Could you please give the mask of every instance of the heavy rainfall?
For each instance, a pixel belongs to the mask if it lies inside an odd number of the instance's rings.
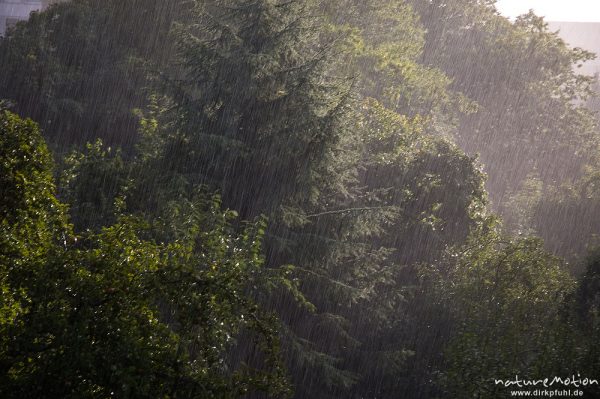
[[[576,45],[597,47],[598,26],[549,22],[532,11],[510,19],[500,14],[494,0],[105,0],[30,1],[0,0],[0,398],[215,398],[380,399],[505,398],[515,396],[600,396],[600,144],[598,63],[593,53]]]

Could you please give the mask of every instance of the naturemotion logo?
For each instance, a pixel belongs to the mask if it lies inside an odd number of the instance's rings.
[[[501,385],[505,387],[517,387],[521,388],[526,387],[531,387],[542,386],[546,388],[558,385],[576,387],[574,388],[585,387],[595,385],[599,385],[598,379],[583,378],[579,373],[577,376],[573,375],[565,378],[556,376],[551,378],[535,379],[522,379],[517,375],[512,379],[503,380],[501,379],[494,379],[495,385]]]

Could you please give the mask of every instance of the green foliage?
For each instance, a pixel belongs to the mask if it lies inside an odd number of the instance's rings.
[[[136,121],[130,110],[146,104],[147,88],[158,65],[163,65],[168,59],[171,47],[167,39],[172,20],[183,10],[180,0],[110,0],[106,1],[74,0],[53,5],[46,11],[32,14],[27,23],[19,24],[0,40],[0,97],[12,100],[17,111],[38,121],[53,144],[65,149],[72,143],[82,144],[100,137],[107,143],[123,145],[130,149],[134,142]]]
[[[439,71],[419,62],[425,43],[425,32],[420,25],[418,17],[410,5],[403,1],[367,1],[345,0],[341,2],[321,5],[328,18],[330,33],[324,37],[329,41],[331,36],[336,37],[340,42],[343,52],[339,61],[339,68],[353,74],[359,73],[357,87],[362,96],[376,98],[389,108],[410,116],[431,114],[451,101],[451,94],[447,89],[450,80]]]
[[[431,383],[434,358],[438,356],[425,336],[434,341],[445,327],[442,322],[434,325],[424,314],[428,296],[418,288],[417,262],[437,262],[446,247],[463,242],[470,230],[484,221],[486,197],[483,187],[484,177],[473,158],[467,157],[447,139],[432,137],[430,133],[448,134],[455,114],[447,111],[453,107],[462,112],[470,112],[472,105],[465,98],[448,90],[450,82],[439,70],[421,63],[425,34],[412,8],[405,2],[345,1],[340,4],[319,6],[328,18],[328,30],[321,34],[321,42],[338,44],[337,69],[356,76],[357,94],[361,100],[356,107],[355,126],[358,142],[351,142],[339,164],[348,163],[352,178],[319,209],[312,211],[306,234],[318,234],[319,242],[302,241],[302,246],[309,248],[319,278],[325,274],[338,283],[323,293],[324,284],[311,275],[306,276],[308,297],[330,313],[342,315],[344,322],[353,327],[352,340],[340,336],[339,331],[347,331],[340,322],[330,335],[333,342],[346,342],[340,351],[337,345],[330,345],[330,352],[341,358],[358,377],[350,388],[336,392],[350,392],[367,397],[430,396],[436,391]],[[317,398],[325,390],[319,387],[303,395]],[[309,294],[317,286],[317,294]]]
[[[4,111],[0,118],[2,220],[0,242],[0,391],[6,397],[179,397],[222,398],[290,395],[283,363],[289,368],[297,398],[495,397],[502,394],[489,379],[568,372],[567,362],[591,373],[597,372],[597,314],[595,257],[577,290],[561,261],[545,252],[533,232],[548,238],[552,247],[566,235],[581,237],[569,220],[586,214],[586,230],[593,234],[597,203],[595,168],[579,179],[597,146],[591,117],[582,106],[590,82],[570,69],[591,55],[568,47],[531,13],[512,24],[494,13],[493,1],[442,0],[317,2],[300,0],[118,1],[73,0],[32,16],[0,41],[0,96],[14,100],[17,109],[38,119],[59,148],[93,139],[84,150],[71,152],[61,164],[59,197],[70,204],[69,210],[56,199],[51,159],[35,124]],[[503,238],[488,211],[483,174],[477,160],[458,147],[480,152],[491,178],[492,197],[507,219],[507,229],[524,232],[528,239]]]
[[[70,204],[71,219],[77,229],[98,229],[112,224],[118,211],[115,207],[117,199],[125,188],[127,181],[127,167],[119,150],[115,151],[110,147],[105,147],[99,138],[94,144],[87,144],[85,153],[74,151],[64,159],[60,182],[60,196],[62,200]]]
[[[329,228],[323,231],[317,214],[337,208],[338,198],[349,195],[349,184],[355,176],[356,168],[351,162],[356,154],[357,133],[349,130],[354,117],[349,112],[350,81],[331,74],[331,45],[315,45],[319,38],[318,22],[305,2],[239,1],[195,2],[194,23],[178,25],[176,34],[182,70],[173,72],[162,111],[152,112],[144,118],[145,130],[151,136],[158,130],[164,143],[161,152],[145,151],[148,164],[159,173],[144,186],[151,190],[157,181],[164,181],[167,192],[176,193],[199,181],[221,191],[224,203],[246,219],[265,214],[270,220],[267,237],[268,266],[276,271],[282,265],[294,264],[298,266],[288,272],[301,283],[302,294],[294,284],[286,290],[278,290],[266,300],[289,325],[283,336],[288,363],[295,377],[307,372],[313,378],[321,374],[324,393],[339,386],[349,387],[355,379],[353,373],[343,370],[343,347],[338,345],[334,348],[316,342],[311,326],[325,334],[348,340],[344,318],[328,307],[336,294],[350,295],[363,289],[350,286],[331,269],[323,269],[334,242],[341,238]],[[158,126],[151,120],[158,115]],[[304,388],[298,379],[298,391]]]
[[[598,191],[598,174],[596,166],[589,166],[582,177],[573,183],[564,183],[558,187],[546,190],[545,195],[533,204],[530,225],[545,241],[548,247],[554,252],[560,254],[570,260],[575,274],[580,275],[585,271],[580,268],[583,264],[582,260],[590,247],[594,245],[600,232],[598,225],[600,221],[600,191]]]
[[[531,173],[521,184],[518,190],[510,196],[504,205],[504,207],[510,210],[505,216],[504,221],[507,231],[516,234],[530,236],[536,233],[534,228],[536,215],[536,209],[542,200],[543,184],[535,173]]]
[[[277,324],[273,316],[259,306],[256,298],[286,278],[264,270],[261,243],[264,230],[264,223],[250,224],[239,234],[230,225],[236,213],[221,210],[220,201],[200,193],[189,201],[169,204],[164,211],[164,217],[151,224],[135,217],[123,216],[112,226],[103,228],[99,234],[90,232],[81,237],[73,236],[64,218],[65,207],[55,199],[49,154],[35,124],[4,111],[0,123],[2,131],[3,200],[2,229],[0,279],[3,296],[0,311],[0,392],[6,398],[63,397],[91,398],[110,397],[174,397],[235,398],[258,390],[277,397],[285,396],[289,389],[280,359]],[[231,357],[241,335],[255,350],[252,359]]]
[[[165,154],[166,167],[184,174],[194,171],[194,178],[220,187],[226,206],[239,211],[242,218],[251,218],[263,213],[270,215],[279,210],[282,205],[294,206],[315,202],[319,197],[319,187],[336,178],[329,167],[343,132],[348,91],[346,85],[327,73],[327,49],[313,47],[315,32],[306,4],[301,1],[274,2],[270,1],[220,1],[194,2],[194,24],[180,25],[175,31],[183,69],[183,80],[172,87],[177,131],[172,131]]]
[[[55,189],[52,176],[52,159],[35,123],[30,120],[23,120],[6,110],[0,110],[0,184],[2,200],[0,206],[0,289],[2,293],[0,300],[0,324],[3,348],[7,345],[5,329],[25,313],[29,297],[20,280],[13,281],[14,274],[26,273],[40,267],[53,250],[59,240],[65,241],[64,235],[68,233],[64,215],[64,208],[54,197]]]
[[[422,117],[409,119],[385,108],[372,99],[365,106],[365,116],[362,122],[365,129],[365,163],[364,182],[375,192],[384,192],[384,202],[399,208],[402,214],[395,219],[385,236],[389,247],[395,248],[402,263],[433,261],[447,246],[462,242],[467,236],[471,228],[482,222],[485,216],[486,195],[483,186],[484,177],[475,160],[463,154],[457,147],[447,140],[425,135]],[[410,242],[410,237],[417,237],[424,242],[417,246]]]
[[[527,378],[536,379],[573,372],[564,369],[563,361],[570,348],[564,340],[568,325],[562,323],[561,316],[566,300],[573,292],[575,284],[560,260],[545,252],[542,241],[532,238],[513,240],[502,238],[492,230],[488,233],[472,236],[465,246],[449,253],[446,263],[439,271],[436,280],[440,304],[452,314],[455,321],[453,336],[446,350],[447,369],[443,375],[444,384],[450,396],[460,398],[484,396],[491,398],[507,396],[506,388],[494,384],[494,379],[510,379],[517,375]]]
[[[532,13],[525,14],[512,23],[496,13],[492,1],[467,1],[463,0],[439,1],[410,0],[427,30],[424,63],[441,69],[452,80],[451,89],[462,94],[477,104],[476,112],[459,115],[458,128],[454,134],[457,143],[468,153],[479,153],[489,176],[488,187],[492,202],[501,215],[514,220],[519,219],[521,211],[514,206],[514,200],[529,176],[536,174],[544,192],[558,191],[563,184],[572,184],[583,175],[585,166],[594,159],[598,146],[598,137],[594,119],[584,103],[589,96],[592,78],[578,73],[577,66],[591,59],[594,55],[579,48],[570,48],[556,33],[551,31],[543,19]],[[564,240],[581,224],[588,224],[584,214],[571,215],[560,224],[568,232],[557,239],[556,232],[544,235],[552,249],[563,255],[568,255],[572,248],[565,248]],[[561,210],[550,206],[546,208],[546,221],[561,218]],[[581,254],[583,249],[575,244],[573,249]]]
[[[486,216],[482,173],[478,169],[474,160],[466,156],[447,140],[427,135],[425,118],[418,116],[410,118],[388,109],[375,99],[366,99],[363,104],[360,122],[363,149],[358,185],[365,188],[354,207],[363,211],[344,220],[348,235],[341,241],[349,242],[349,248],[338,245],[331,262],[340,268],[333,268],[335,275],[344,276],[346,284],[361,287],[359,298],[349,311],[343,312],[359,334],[353,335],[362,344],[345,356],[362,376],[353,390],[362,394],[393,398],[399,395],[433,396],[436,388],[431,384],[434,360],[438,355],[432,344],[446,328],[443,317],[432,321],[433,311],[427,306],[428,294],[418,286],[418,263],[437,262],[446,248],[463,242],[470,230],[483,222]],[[366,374],[362,366],[366,364],[374,364]],[[380,382],[376,388],[372,383],[373,379]]]
[[[600,254],[597,248],[590,251],[584,262],[585,271],[579,282],[577,290],[571,298],[572,309],[562,317],[565,323],[569,323],[572,329],[569,338],[574,345],[569,358],[582,376],[596,376],[600,371],[600,355],[597,343],[600,335]],[[586,395],[598,396],[600,389],[597,385],[585,390]]]

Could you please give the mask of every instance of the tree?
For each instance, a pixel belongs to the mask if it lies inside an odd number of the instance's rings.
[[[328,73],[327,49],[313,46],[317,28],[309,19],[308,6],[302,1],[275,2],[267,1],[222,1],[195,2],[195,20],[193,24],[181,25],[177,32],[178,48],[184,69],[181,73],[181,80],[172,85],[172,95],[176,112],[177,130],[173,132],[164,157],[169,167],[185,174],[192,169],[198,180],[218,186],[228,207],[239,211],[242,218],[252,218],[261,213],[269,215],[281,211],[282,206],[307,206],[318,201],[321,188],[330,179],[340,179],[329,167],[346,129],[344,119],[347,112],[348,85]]]
[[[129,151],[135,142],[137,121],[131,111],[146,104],[149,86],[159,70],[158,65],[165,65],[173,48],[168,40],[171,23],[186,11],[179,0],[159,1],[136,0],[114,1],[75,0],[52,5],[46,11],[33,13],[27,22],[20,23],[0,40],[0,67],[3,71],[0,81],[0,98],[12,100],[16,111],[39,122],[51,144],[62,150],[101,138],[111,146],[120,145]]]
[[[181,397],[226,398],[241,397],[256,390],[279,398],[288,392],[285,372],[279,358],[277,323],[271,314],[257,304],[257,295],[285,281],[285,276],[264,271],[261,245],[264,223],[250,224],[239,234],[229,225],[236,213],[222,210],[218,199],[201,193],[187,201],[172,201],[164,206],[162,218],[150,222],[131,216],[122,215],[114,225],[79,237],[73,235],[65,217],[66,207],[55,199],[50,156],[35,124],[3,110],[0,117],[3,201],[0,279],[3,294],[0,310],[0,392],[7,398],[50,397]],[[241,334],[254,351],[251,359],[231,357],[232,350]]]
[[[574,291],[560,261],[544,252],[538,239],[503,239],[488,212],[484,176],[476,158],[466,155],[453,140],[469,149],[490,144],[519,150],[507,165],[488,150],[482,159],[504,169],[492,175],[495,199],[502,195],[509,224],[525,230],[540,214],[536,199],[553,187],[553,171],[537,173],[554,159],[567,159],[574,177],[589,157],[588,149],[571,157],[589,135],[588,114],[571,100],[584,95],[587,81],[572,74],[570,63],[587,58],[585,52],[571,51],[530,14],[512,25],[495,14],[490,1],[342,1],[335,4],[298,0],[225,0],[162,2],[74,0],[19,25],[0,46],[11,70],[41,71],[38,80],[18,81],[28,89],[21,92],[2,77],[19,109],[29,104],[47,127],[52,137],[58,124],[69,135],[104,135],[100,130],[128,139],[122,153],[108,136],[62,162],[59,197],[71,205],[68,210],[55,199],[49,163],[39,181],[52,187],[48,194],[31,196],[54,205],[31,212],[31,221],[6,222],[8,261],[37,265],[34,274],[2,265],[3,349],[0,365],[11,372],[0,382],[12,396],[40,396],[37,386],[53,396],[135,396],[232,397],[288,394],[279,344],[299,398],[425,397],[495,394],[485,378],[502,371],[539,373],[560,370],[561,356],[593,369],[595,353],[587,340],[578,348],[571,337],[594,336],[594,330],[579,323],[596,310],[587,306],[582,320],[572,317]],[[505,103],[514,97],[529,110],[555,119],[547,122]],[[490,64],[485,56],[526,60],[515,66]],[[40,233],[41,241],[18,235],[22,225]],[[593,197],[596,180],[592,171],[582,192]],[[474,63],[475,79],[453,64]],[[499,89],[499,98],[480,92],[481,87]],[[64,115],[65,103],[86,111]],[[185,11],[159,15],[162,5]],[[93,44],[106,38],[107,48],[95,48]],[[125,121],[114,122],[115,110]],[[68,211],[75,226],[66,223]]]
[[[87,144],[85,152],[73,151],[62,161],[59,185],[59,198],[67,203],[71,204],[69,209],[72,222],[76,230],[98,230],[103,227],[112,225],[116,220],[118,200],[125,193],[129,180],[126,175],[131,171],[132,162],[124,159],[120,150],[105,146],[99,138],[94,144]]]
[[[0,183],[2,200],[0,206],[1,228],[0,243],[0,284],[2,295],[0,302],[0,326],[2,334],[2,353],[4,354],[9,344],[6,334],[7,329],[27,313],[28,293],[25,289],[25,283],[37,269],[41,268],[46,258],[56,250],[59,240],[63,241],[69,232],[64,215],[64,207],[54,198],[54,187],[52,173],[52,158],[34,123],[30,120],[24,120],[5,110],[0,110],[0,164],[1,172]]]
[[[510,219],[518,218],[519,211],[512,206],[521,186],[527,190],[526,178],[536,175],[542,185],[543,192],[548,193],[558,189],[563,185],[572,185],[584,175],[586,165],[593,161],[598,143],[594,119],[584,103],[589,96],[592,78],[577,73],[577,66],[591,59],[594,55],[581,49],[572,49],[539,17],[532,13],[522,15],[513,23],[498,14],[490,1],[437,0],[433,1],[413,0],[413,4],[427,30],[425,51],[421,62],[440,69],[452,80],[451,89],[466,96],[476,104],[476,112],[460,115],[458,127],[454,134],[457,144],[468,153],[479,153],[489,179],[487,186],[495,210]],[[543,234],[554,251],[557,247],[557,241],[539,229],[538,234]],[[571,226],[578,226],[586,221],[578,216],[567,223]],[[560,213],[554,208],[549,219],[560,218]],[[560,255],[567,255],[570,249],[561,247]]]
[[[369,372],[364,374],[353,391],[361,394],[392,398],[398,395],[413,397],[428,397],[434,394],[436,387],[426,381],[432,381],[433,364],[438,361],[436,348],[432,343],[444,336],[447,327],[444,316],[436,320],[428,304],[431,299],[429,292],[420,288],[419,273],[424,264],[437,264],[448,247],[462,244],[472,229],[484,223],[486,216],[483,177],[475,162],[446,140],[424,134],[422,120],[417,117],[410,119],[386,108],[371,98],[366,101],[361,125],[363,129],[364,153],[359,183],[368,194],[358,200],[360,206],[379,210],[364,211],[355,218],[354,223],[347,221],[345,227],[351,233],[345,239],[355,251],[339,249],[333,253],[339,257],[332,264],[339,265],[336,274],[346,277],[345,283],[364,287],[359,301],[344,313],[356,331],[354,335],[362,344],[357,350],[346,355],[358,373],[365,364],[374,364]],[[378,226],[369,232],[368,226]],[[379,380],[376,386],[371,383]]]
[[[437,389],[430,383],[439,346],[431,345],[446,331],[445,318],[433,319],[425,316],[430,309],[428,293],[420,289],[418,275],[421,263],[437,262],[446,248],[463,242],[470,230],[484,221],[486,197],[483,187],[484,178],[475,159],[465,156],[446,136],[452,129],[453,112],[469,111],[470,102],[448,90],[450,82],[439,70],[420,63],[426,37],[412,8],[406,2],[364,2],[346,1],[339,4],[322,6],[330,25],[324,41],[336,37],[342,42],[338,67],[357,77],[356,86],[360,102],[356,110],[359,115],[356,129],[360,131],[359,156],[355,162],[358,166],[352,197],[344,199],[336,208],[351,210],[346,213],[320,215],[318,222],[338,230],[325,235],[333,242],[327,263],[332,265],[333,275],[342,276],[344,284],[357,288],[351,310],[340,311],[353,327],[353,336],[359,343],[341,355],[360,378],[350,391],[355,395],[385,397],[432,397]]]
[[[567,338],[569,326],[562,319],[569,296],[573,293],[575,285],[561,261],[546,252],[541,241],[535,238],[517,239],[505,239],[491,229],[488,233],[473,235],[466,245],[451,252],[444,266],[433,273],[439,293],[439,304],[452,314],[454,328],[445,352],[446,366],[442,380],[449,396],[462,398],[482,396],[493,398],[506,396],[508,388],[494,383],[494,379],[511,380],[517,375],[525,379],[538,379],[553,376],[571,375],[573,370],[566,369],[573,364],[564,361],[572,349],[573,341]]]
[[[346,191],[356,169],[352,163],[356,133],[349,129],[353,117],[349,111],[350,81],[331,74],[330,47],[318,45],[319,25],[305,1],[260,1],[221,1],[195,2],[195,23],[180,26],[176,31],[182,70],[170,76],[171,81],[166,84],[169,99],[159,122],[165,150],[155,158],[155,168],[170,181],[207,184],[222,193],[224,204],[238,211],[244,220],[263,214],[269,217],[266,246],[268,267],[275,269],[287,264],[297,265],[295,277],[308,280],[301,289],[320,311],[312,315],[313,305],[299,306],[295,298],[280,292],[269,300],[288,326],[283,337],[292,373],[298,382],[303,375],[320,376],[324,394],[338,387],[348,387],[354,378],[341,367],[340,351],[317,342],[310,327],[319,325],[338,337],[344,334],[343,319],[328,307],[327,302],[333,302],[334,288],[343,286],[339,278],[323,267],[330,248],[319,239],[331,229],[319,223],[313,215],[334,209],[340,197],[351,195]],[[299,396],[306,385],[298,383]]]
[[[600,280],[599,275],[600,269],[598,248],[592,248],[582,262],[583,275],[579,277],[577,287],[567,302],[569,311],[564,312],[562,316],[563,323],[570,327],[568,338],[573,347],[565,354],[569,362],[578,372],[582,378],[592,378],[600,371],[600,355],[597,344],[600,332]],[[589,385],[584,390],[585,395],[597,396],[600,392],[600,387],[596,385]]]

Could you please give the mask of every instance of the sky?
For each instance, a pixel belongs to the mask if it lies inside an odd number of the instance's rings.
[[[504,15],[508,17],[513,18],[521,14],[526,13],[529,9],[533,9],[537,15],[545,16],[546,21],[585,22],[600,22],[600,0],[498,0],[496,6],[499,11]]]

